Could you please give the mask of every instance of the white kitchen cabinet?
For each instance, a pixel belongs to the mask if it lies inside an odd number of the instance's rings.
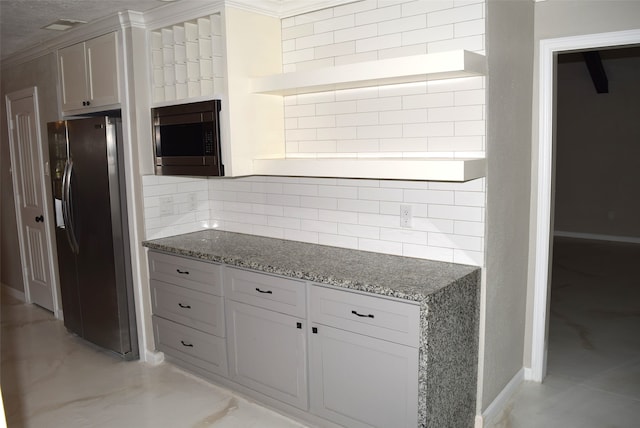
[[[165,353],[169,360],[187,369],[207,376],[211,373],[224,376],[228,374],[226,333],[225,324],[223,291],[220,265],[156,252],[149,252],[149,265],[154,335],[157,349]]]
[[[307,374],[305,284],[304,282],[238,269],[226,268],[224,279],[226,299],[227,333],[230,377],[233,381],[288,404],[304,410],[308,409]]]
[[[96,38],[61,49],[58,53],[61,90],[61,98],[62,110],[66,112],[80,110],[92,110],[98,107],[104,107],[119,104],[119,60],[117,38],[117,33],[113,32]]]
[[[302,409],[307,409],[308,403],[306,368],[306,329],[304,320],[296,317],[233,301],[227,301],[228,350],[229,358],[230,378],[236,382],[268,396]]]
[[[361,294],[315,286],[311,286],[311,323],[312,333],[310,339],[310,412],[341,425],[357,428],[374,427],[415,428],[417,424],[418,382],[418,342],[419,306]]]

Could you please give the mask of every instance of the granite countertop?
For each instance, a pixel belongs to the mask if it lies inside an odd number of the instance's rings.
[[[209,229],[175,236],[146,241],[142,245],[151,249],[200,259],[299,279],[419,302],[448,285],[476,272],[478,267],[341,248]]]

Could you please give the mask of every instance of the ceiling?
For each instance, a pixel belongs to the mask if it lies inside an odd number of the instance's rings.
[[[13,54],[39,44],[44,41],[60,35],[60,32],[41,28],[60,19],[72,19],[90,22],[124,10],[131,10],[143,12],[168,4],[160,0],[0,0],[0,42],[1,48],[0,59],[4,59]],[[240,4],[255,9],[267,11],[279,16],[290,16],[295,14],[348,2],[354,0],[231,0],[230,3]],[[216,0],[178,0],[193,4],[208,2],[212,3]]]

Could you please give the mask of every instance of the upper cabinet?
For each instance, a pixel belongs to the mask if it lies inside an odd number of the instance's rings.
[[[61,101],[63,113],[77,113],[85,111],[92,111],[99,107],[114,106],[119,103],[119,77],[117,33],[113,32],[59,50],[59,71],[61,90]]]

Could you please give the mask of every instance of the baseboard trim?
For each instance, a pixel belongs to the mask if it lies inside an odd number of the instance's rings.
[[[23,302],[27,302],[26,301],[25,293],[15,289],[5,284],[2,284],[2,288],[3,292],[10,296],[15,298]]]
[[[165,361],[165,356],[163,352],[155,351],[150,351],[146,350],[144,353],[144,359],[143,361],[151,365],[157,365]]]
[[[524,380],[527,381],[535,381],[533,373],[533,369],[529,367],[525,367],[524,370]]]
[[[505,408],[509,400],[514,394],[525,378],[525,369],[524,367],[519,370],[496,397],[483,413],[482,415],[476,417],[475,428],[489,428],[494,421]],[[481,418],[480,422],[477,418]]]
[[[614,242],[631,243],[640,244],[640,238],[634,237],[619,236],[613,235],[609,235],[586,233],[576,232],[560,231],[556,230],[554,233],[554,237],[563,237],[579,239],[596,240]]]

